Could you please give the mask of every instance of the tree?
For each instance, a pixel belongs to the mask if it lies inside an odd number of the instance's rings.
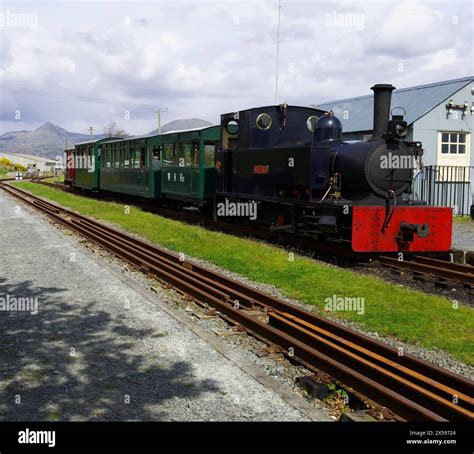
[[[109,137],[127,137],[128,135],[123,128],[119,128],[116,124],[116,122],[111,120],[103,129],[104,133]]]

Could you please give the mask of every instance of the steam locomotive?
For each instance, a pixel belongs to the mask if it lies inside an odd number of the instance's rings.
[[[160,204],[179,206],[194,206],[224,222],[242,223],[258,228],[309,238],[315,241],[344,243],[357,252],[446,251],[451,247],[452,208],[427,206],[423,201],[416,200],[412,192],[413,173],[423,154],[422,143],[405,141],[408,128],[402,115],[390,115],[392,85],[374,85],[374,130],[372,139],[359,141],[343,141],[341,122],[331,113],[308,107],[290,106],[286,104],[256,108],[221,115],[220,125],[188,131],[175,131],[153,136],[108,139],[76,145],[75,149],[66,151],[68,162],[65,181],[71,185],[94,190],[130,194],[154,200]],[[89,162],[88,169],[80,168],[78,162]]]
[[[413,172],[423,153],[421,142],[404,142],[408,129],[402,115],[390,115],[392,85],[380,84],[374,86],[374,133],[370,141],[342,141],[342,123],[330,112],[310,112],[305,108],[282,105],[221,115],[221,143],[216,153],[216,166],[217,180],[215,196],[216,206],[256,202],[258,213],[253,221],[246,221],[270,229],[313,238],[320,241],[349,241],[353,250],[359,252],[404,251],[447,251],[451,246],[452,208],[426,206],[424,202],[414,200],[412,189]]]

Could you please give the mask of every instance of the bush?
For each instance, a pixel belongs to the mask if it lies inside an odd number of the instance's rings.
[[[0,167],[5,168],[11,168],[13,166],[13,162],[6,158],[0,158]]]
[[[28,170],[27,167],[20,164],[14,164],[14,170],[20,172],[24,172]]]

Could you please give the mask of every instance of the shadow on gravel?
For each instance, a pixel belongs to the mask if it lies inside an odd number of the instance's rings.
[[[95,309],[88,305],[61,303],[58,299],[67,300],[67,289],[34,287],[28,280],[17,285],[9,285],[5,279],[0,278],[0,297],[12,296],[19,297],[38,298],[38,313],[0,311],[0,421],[66,420],[170,420],[169,416],[160,407],[161,403],[174,398],[192,398],[207,392],[218,392],[218,385],[212,380],[197,381],[193,376],[192,364],[181,361],[172,362],[159,355],[159,336],[149,330],[127,328],[113,320],[108,313]],[[143,354],[143,343],[144,338],[158,348],[149,348],[149,352]],[[193,414],[187,414],[185,419],[193,419]],[[135,348],[141,344],[140,353]]]

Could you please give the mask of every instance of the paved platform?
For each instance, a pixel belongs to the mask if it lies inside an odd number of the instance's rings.
[[[453,224],[453,234],[452,247],[455,249],[465,251],[474,251],[474,221],[455,221]]]
[[[0,333],[0,420],[175,420],[180,421],[287,420],[329,419],[323,412],[306,410],[294,403],[305,403],[304,399],[291,391],[285,394],[263,384],[267,378],[256,379],[241,361],[232,361],[201,336],[174,317],[165,301],[155,305],[146,295],[129,285],[110,269],[101,265],[99,259],[91,256],[76,238],[54,227],[36,213],[0,190]]]

